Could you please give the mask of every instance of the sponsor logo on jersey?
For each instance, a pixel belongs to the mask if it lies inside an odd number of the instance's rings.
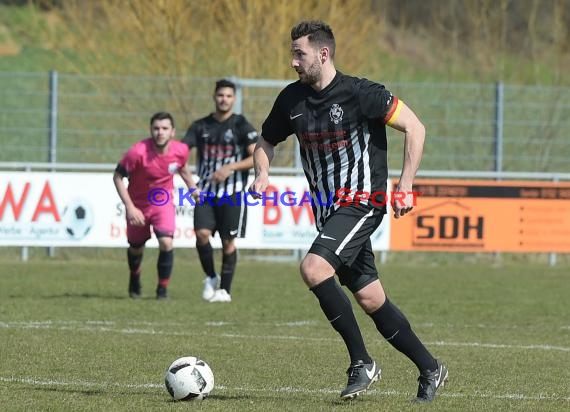
[[[171,174],[175,174],[178,169],[178,164],[175,162],[173,162],[168,165],[168,172]]]

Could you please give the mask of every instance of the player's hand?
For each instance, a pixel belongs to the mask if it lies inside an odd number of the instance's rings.
[[[192,199],[196,202],[198,202],[200,199],[201,192],[199,188],[197,186],[191,194]]]
[[[403,216],[411,211],[415,205],[416,199],[411,187],[403,186],[398,185],[395,190],[392,194],[391,204],[394,211],[394,217],[397,219]]]
[[[210,180],[217,183],[221,183],[225,181],[233,172],[233,171],[229,165],[224,165],[213,173],[210,177]]]
[[[255,199],[259,199],[262,197],[262,193],[266,191],[269,183],[269,178],[265,175],[258,175],[254,180],[250,186],[248,190],[249,194]]]
[[[126,214],[127,222],[132,225],[137,226],[144,226],[145,224],[145,219],[144,215],[141,210],[135,207],[126,210]]]

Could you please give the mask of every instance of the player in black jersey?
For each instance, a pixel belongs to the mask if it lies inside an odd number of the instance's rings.
[[[223,79],[216,82],[214,94],[215,112],[191,124],[183,140],[188,146],[197,148],[197,174],[200,179],[198,185],[201,191],[201,201],[196,204],[194,215],[194,226],[196,233],[196,246],[205,275],[203,298],[211,302],[231,302],[231,289],[237,258],[235,238],[245,236],[247,214],[246,203],[240,197],[245,190],[249,172],[253,165],[252,153],[259,134],[244,116],[233,113],[236,87],[233,82]],[[223,250],[222,256],[221,279],[214,270],[213,250],[209,240],[217,230],[220,236]]]
[[[426,129],[411,109],[379,83],[342,74],[334,67],[335,42],[331,27],[320,21],[303,21],[291,29],[292,68],[298,73],[299,80],[289,85],[279,94],[269,115],[263,124],[261,136],[254,150],[255,179],[248,191],[258,199],[268,186],[269,167],[274,154],[274,146],[294,133],[299,141],[303,167],[313,199],[313,210],[319,234],[301,263],[300,269],[303,280],[317,298],[322,309],[332,326],[343,338],[350,356],[347,387],[341,392],[342,399],[351,399],[363,392],[380,377],[380,370],[367,351],[349,299],[334,279],[335,272],[341,284],[350,290],[361,307],[372,319],[381,335],[393,346],[408,357],[420,371],[417,401],[431,401],[448,376],[447,368],[432,356],[412,330],[404,314],[387,298],[376,269],[370,238],[386,213],[384,197],[388,178],[386,124],[404,133],[404,161],[396,193],[402,194],[394,204],[395,218],[401,218],[413,208],[412,184],[422,156]]]

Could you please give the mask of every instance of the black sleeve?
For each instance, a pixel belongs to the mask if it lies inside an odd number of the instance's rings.
[[[191,124],[182,140],[185,143],[191,148],[195,147],[197,143],[197,137],[199,133],[200,129],[200,124],[198,121]]]
[[[379,118],[384,119],[389,111],[394,101],[398,101],[394,97],[391,92],[385,89],[384,85],[373,82],[366,79],[360,79],[357,89],[359,96],[359,101],[362,112],[367,118],[374,119]]]
[[[240,115],[236,127],[238,131],[238,140],[240,144],[246,147],[257,142],[259,136],[257,131],[252,124],[248,122],[244,116]]]
[[[116,167],[115,172],[119,173],[123,178],[127,177],[127,179],[129,175],[127,170],[126,170],[124,166],[122,166],[119,162]]]
[[[294,132],[290,121],[288,117],[288,113],[286,101],[287,101],[285,91],[286,93],[287,88],[280,93],[275,102],[271,111],[262,126],[262,134],[263,138],[274,146],[283,141]]]

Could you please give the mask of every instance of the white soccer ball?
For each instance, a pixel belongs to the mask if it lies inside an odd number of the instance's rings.
[[[72,199],[65,207],[62,214],[62,221],[65,231],[70,238],[75,239],[81,239],[88,234],[93,224],[94,218],[94,214],[90,205],[89,202],[83,199]]]
[[[178,358],[170,365],[165,375],[165,382],[166,388],[172,397],[176,400],[201,400],[208,396],[214,387],[214,375],[209,365],[201,359],[191,356]]]

